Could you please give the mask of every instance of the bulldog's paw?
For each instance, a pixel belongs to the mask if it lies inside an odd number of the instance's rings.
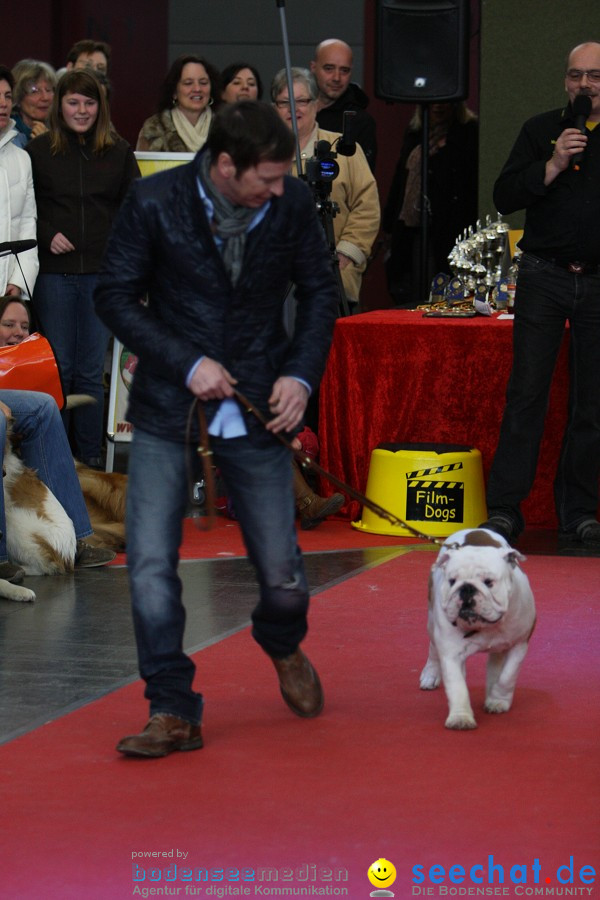
[[[461,713],[451,713],[446,720],[445,725],[446,728],[456,730],[468,730],[477,728],[477,724],[473,715],[469,713],[463,712]]]
[[[484,704],[484,709],[487,713],[494,714],[498,714],[508,712],[511,705],[510,701],[506,700],[493,699],[487,698]]]
[[[441,674],[438,667],[428,662],[423,669],[420,676],[420,690],[433,690],[439,687],[441,680]]]

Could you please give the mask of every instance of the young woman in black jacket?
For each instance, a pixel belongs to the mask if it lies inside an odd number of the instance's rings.
[[[43,331],[53,347],[62,375],[65,393],[90,394],[97,402],[65,414],[65,427],[69,430],[68,416],[73,415],[71,438],[75,455],[89,466],[100,467],[104,417],[103,370],[110,333],[94,313],[93,295],[101,260],[112,222],[132,180],[140,174],[132,149],[112,128],[105,93],[96,77],[88,70],[73,70],[66,73],[58,84],[49,118],[49,132],[30,142],[27,148],[31,158],[38,215],[38,248],[40,270],[34,294],[34,305]]]

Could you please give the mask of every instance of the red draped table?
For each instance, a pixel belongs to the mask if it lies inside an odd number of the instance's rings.
[[[381,443],[415,443],[428,442],[466,445],[480,449],[486,480],[497,443],[512,355],[512,320],[479,316],[468,319],[426,319],[418,311],[380,310],[337,320],[334,338],[320,392],[320,465],[364,494],[372,450]],[[552,489],[566,417],[568,389],[568,336],[566,332],[555,373],[535,484],[523,508],[528,527],[556,527]],[[342,511],[354,520],[360,516],[360,506],[352,500]]]

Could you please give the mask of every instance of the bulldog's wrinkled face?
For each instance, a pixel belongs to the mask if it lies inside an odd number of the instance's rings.
[[[451,624],[465,631],[479,630],[500,621],[508,607],[512,586],[512,574],[516,561],[515,551],[497,548],[464,546],[456,549],[448,549],[437,562],[442,574],[441,591],[442,608]]]

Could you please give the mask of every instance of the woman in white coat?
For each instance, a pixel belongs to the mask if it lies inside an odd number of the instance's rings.
[[[17,133],[12,116],[12,91],[14,84],[12,73],[6,66],[0,66],[0,244],[12,241],[36,239],[36,205],[32,179],[31,162],[28,154],[14,144],[13,140]],[[0,295],[27,296],[27,288],[33,291],[39,267],[37,249],[33,248],[19,255],[19,261],[23,270],[23,276],[16,258],[12,253],[0,256]]]

